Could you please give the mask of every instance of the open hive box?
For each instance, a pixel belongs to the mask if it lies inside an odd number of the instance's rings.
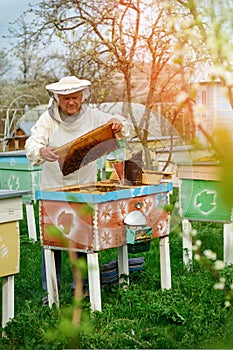
[[[172,183],[160,183],[161,178],[161,174],[157,174],[159,177],[159,183],[148,186],[138,185],[133,186],[129,184],[116,183],[112,181],[103,181],[77,186],[69,186],[43,191],[37,191],[37,198],[40,202],[40,217],[41,239],[42,245],[63,248],[72,248],[84,251],[95,251],[122,246],[127,244],[126,235],[126,227],[124,223],[124,219],[127,214],[134,210],[140,210],[147,219],[147,226],[153,227],[152,238],[166,236],[169,232],[168,213],[163,210],[164,205],[168,204],[169,198],[169,193],[172,189]],[[112,131],[112,123],[105,125],[62,147],[55,151],[59,156],[59,163],[64,176],[71,173],[83,166],[105,154],[119,147],[119,143]]]
[[[169,214],[163,210],[164,205],[169,202],[169,193],[172,189],[172,183],[166,183],[157,185],[132,187],[115,184],[105,181],[79,186],[72,186],[54,189],[50,191],[37,191],[37,198],[40,202],[40,219],[41,237],[42,245],[63,248],[71,247],[83,251],[95,251],[122,246],[126,244],[126,227],[124,223],[124,219],[127,214],[134,210],[139,210],[143,213],[147,220],[147,225],[153,227],[152,238],[165,236],[169,234]]]

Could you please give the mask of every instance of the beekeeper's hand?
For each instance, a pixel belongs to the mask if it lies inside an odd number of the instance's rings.
[[[54,152],[55,149],[50,147],[41,147],[39,151],[39,155],[42,160],[45,160],[51,162],[57,161],[59,158],[60,157],[56,154]]]
[[[122,123],[116,118],[111,118],[110,121],[111,122],[113,123],[112,128],[113,132],[116,133],[120,132],[122,128]]]

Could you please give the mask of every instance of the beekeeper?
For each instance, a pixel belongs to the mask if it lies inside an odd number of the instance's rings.
[[[113,122],[112,129],[114,133],[122,133],[125,137],[129,131],[129,125],[126,119],[121,116],[112,116],[103,112],[89,105],[91,90],[91,82],[74,76],[67,76],[54,83],[47,85],[46,88],[51,97],[49,103],[48,108],[39,118],[31,130],[31,135],[27,140],[25,145],[26,155],[32,165],[42,165],[40,187],[42,190],[80,184],[95,182],[97,179],[97,170],[96,161],[92,162],[84,167],[68,175],[63,176],[58,161],[58,157],[53,150],[79,137],[108,122]],[[60,290],[61,256],[61,251],[54,250],[58,287]],[[47,291],[47,286],[45,269],[44,254],[42,256],[42,285],[44,290]],[[48,299],[46,295],[43,299],[43,305],[48,304]]]
[[[54,153],[55,149],[77,138],[110,121],[113,122],[112,129],[115,134],[120,132],[125,136],[128,134],[129,126],[125,118],[121,116],[112,116],[97,109],[89,105],[91,90],[91,85],[90,81],[78,78],[74,76],[70,76],[60,79],[58,82],[45,86],[51,97],[48,108],[39,118],[35,125],[31,128],[31,135],[27,140],[25,146],[27,157],[33,166],[42,164],[41,179],[41,189],[46,189],[88,183],[96,181],[96,170],[97,172],[96,162],[92,162],[83,168],[63,177],[58,161],[59,156]]]

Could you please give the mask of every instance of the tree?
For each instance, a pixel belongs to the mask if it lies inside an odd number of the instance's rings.
[[[219,79],[233,110],[233,79],[232,75],[233,65],[232,49],[233,37],[233,4],[231,0],[207,0],[203,1],[185,0],[177,0],[188,16],[189,20],[185,29],[189,36],[189,40],[193,42],[196,37],[193,33],[197,33],[200,35],[208,53],[211,68],[210,73],[210,77],[214,80]],[[206,137],[217,156],[220,160],[222,164],[222,192],[221,194],[224,199],[226,204],[230,209],[233,207],[232,192],[232,183],[233,169],[232,160],[233,156],[232,145],[232,136],[228,130],[215,130],[215,135],[209,133],[208,130],[203,129],[202,125],[198,122],[198,127]]]
[[[5,50],[0,50],[0,77],[3,78],[6,74],[10,68],[9,60],[6,58],[6,54]]]
[[[52,79],[56,79],[65,66],[64,61],[64,55],[55,52],[49,53],[48,48],[45,53],[44,45],[40,37],[31,30],[30,24],[25,20],[25,16],[23,13],[10,28],[9,31],[9,38],[14,38],[14,40],[11,44],[11,50],[10,52],[12,59],[18,61],[18,68],[22,75],[17,77],[18,81],[22,83],[26,83],[34,81],[38,81],[42,83]]]
[[[126,114],[128,111],[135,130],[135,134],[145,150],[146,165],[149,169],[151,163],[148,148],[148,133],[150,132],[151,110],[155,104],[161,100],[170,91],[170,99],[174,104],[176,95],[179,95],[184,87],[187,91],[187,86],[184,82],[189,78],[188,71],[192,70],[193,59],[186,54],[186,63],[183,58],[177,65],[177,49],[182,40],[187,47],[189,43],[186,38],[182,37],[179,27],[183,22],[176,22],[176,31],[174,31],[176,17],[173,15],[172,25],[167,21],[172,12],[165,1],[158,2],[154,0],[146,1],[140,0],[96,1],[90,0],[84,3],[71,0],[52,0],[49,4],[45,1],[41,1],[38,8],[34,12],[37,18],[35,33],[40,34],[47,29],[50,34],[58,35],[69,49],[70,57],[67,63],[68,70],[74,73],[78,71],[82,75],[93,76],[94,91],[100,91],[101,99],[105,94],[104,88],[96,89],[96,78],[101,79],[101,83],[114,77],[114,73],[119,72],[123,75],[125,92],[124,98]],[[132,71],[139,68],[148,67],[148,83],[146,95],[144,99],[145,113],[139,125],[134,117],[131,106],[132,99],[133,80]],[[186,99],[177,108],[170,119],[172,128],[185,104],[191,102]],[[177,89],[177,81],[182,82],[182,88]],[[110,90],[115,88],[110,89],[109,84],[104,85]],[[182,11],[179,18],[182,18]]]
[[[198,30],[198,32],[201,36],[203,44],[205,45],[212,65],[213,65],[212,75],[213,79],[217,77],[221,80],[223,87],[225,87],[228,98],[233,109],[233,93],[232,89],[233,81],[232,75],[233,63],[232,55],[233,33],[233,5],[231,0],[208,0],[204,1],[182,0],[176,0],[185,10],[190,19],[189,24],[192,30],[188,39],[194,41],[196,36],[193,36],[194,31]]]

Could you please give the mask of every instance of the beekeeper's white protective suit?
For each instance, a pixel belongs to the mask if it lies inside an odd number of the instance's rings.
[[[97,169],[95,160],[79,170],[65,176],[61,172],[58,161],[53,162],[43,161],[40,157],[39,152],[40,148],[49,146],[53,148],[59,147],[79,137],[108,122],[114,116],[100,111],[98,109],[88,105],[88,101],[90,93],[89,81],[83,80],[75,81],[75,77],[69,77],[73,79],[73,84],[61,84],[59,83],[67,78],[62,79],[57,83],[51,84],[46,87],[52,96],[47,111],[42,114],[31,130],[31,136],[26,140],[25,148],[27,157],[33,166],[42,164],[41,179],[40,189],[45,189],[96,182]],[[76,115],[72,116],[68,119],[62,120],[59,110],[57,94],[69,94],[83,89],[83,102],[81,111]],[[130,125],[125,118],[119,115],[114,115],[123,125],[121,133],[126,137],[129,133]]]

